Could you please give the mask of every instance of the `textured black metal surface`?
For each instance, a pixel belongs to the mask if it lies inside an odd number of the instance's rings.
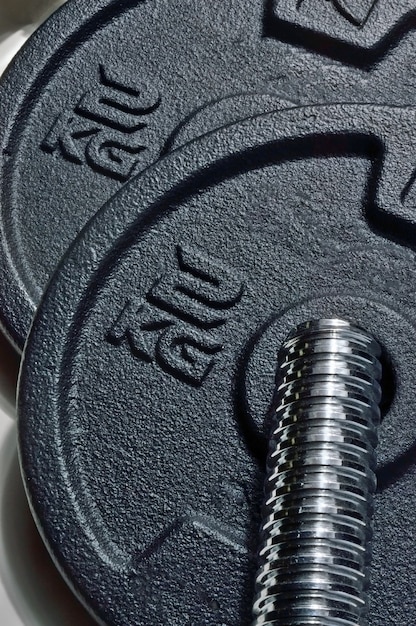
[[[22,347],[35,309],[50,274],[70,242],[96,210],[134,174],[148,167],[171,143],[170,136],[198,108],[237,93],[257,91],[287,101],[293,105],[336,102],[371,102],[387,105],[411,105],[415,103],[415,79],[414,12],[410,1],[333,0],[319,3],[310,0],[166,0],[71,0],[37,32],[7,72],[0,91],[0,147],[1,275],[0,320],[17,346]]]
[[[385,377],[384,421],[381,426],[370,605],[370,626],[412,625],[416,622],[414,517],[416,379],[415,224],[411,183],[416,151],[416,109],[353,105],[296,108],[258,116],[218,130],[170,154],[129,183],[97,215],[73,247],[52,280],[37,315],[25,353],[19,399],[21,462],[32,507],[45,539],[65,576],[102,623],[120,626],[174,624],[231,626],[250,623],[265,453],[263,426],[280,343],[301,320],[337,315],[367,329],[383,345]]]

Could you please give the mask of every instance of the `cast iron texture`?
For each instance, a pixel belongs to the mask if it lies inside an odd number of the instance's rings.
[[[273,0],[71,0],[42,26],[14,61],[3,81],[0,93],[0,283],[0,321],[15,344],[22,348],[34,312],[51,273],[71,241],[92,215],[133,175],[145,169],[171,145],[171,135],[197,108],[238,93],[258,91],[287,101],[293,105],[338,102],[372,102],[385,105],[415,105],[415,80],[414,10],[411,2],[334,0],[330,2]]]
[[[415,226],[411,179],[416,154],[416,109],[353,105],[301,107],[258,116],[218,130],[175,151],[130,182],[98,214],[71,249],[52,280],[34,323],[22,366],[19,401],[21,462],[31,505],[46,542],[68,581],[101,622],[110,625],[241,625],[250,624],[268,432],[267,413],[273,395],[278,351],[291,330],[306,320],[338,317],[367,330],[383,347],[384,420],[381,426],[370,598],[370,625],[416,624],[416,559],[414,539],[415,481],[416,292]]]

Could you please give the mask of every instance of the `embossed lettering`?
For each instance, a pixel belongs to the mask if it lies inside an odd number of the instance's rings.
[[[101,66],[100,70],[101,78],[101,85],[95,89],[86,92],[76,107],[77,113],[96,122],[102,122],[104,126],[128,132],[132,132],[145,127],[142,117],[151,113],[159,106],[160,102],[159,94],[149,86],[145,84],[134,85],[120,82],[115,73]]]
[[[138,137],[133,136],[121,142],[119,134],[114,131],[103,131],[98,135],[93,136],[87,144],[85,153],[88,164],[95,170],[118,179],[121,181],[125,181],[129,179],[139,160],[139,155],[146,150],[145,137],[142,135]]]
[[[84,120],[75,116],[72,112],[62,114],[58,117],[42,144],[42,148],[47,152],[52,153],[59,150],[64,158],[74,163],[81,164],[85,162],[82,143],[78,141],[92,136],[99,132],[100,128],[97,126],[93,126]]]
[[[235,272],[225,267],[221,262],[206,255],[200,250],[191,246],[179,245],[176,250],[174,265],[160,277],[144,298],[129,298],[107,334],[107,341],[117,346],[127,343],[133,356],[147,362],[157,362],[161,369],[178,379],[191,385],[198,386],[205,380],[215,363],[215,357],[223,348],[221,337],[218,333],[218,328],[227,322],[230,309],[237,305],[243,293],[244,285]]]
[[[174,322],[167,319],[163,319],[158,312],[142,301],[128,300],[123,309],[107,336],[108,340],[115,345],[120,345],[125,339],[128,343],[133,355],[149,362],[153,362],[154,345],[150,339],[150,334],[155,331],[162,330]]]
[[[160,336],[157,346],[156,354],[159,363],[166,371],[190,384],[200,386],[214,365],[214,360],[213,355],[220,351],[222,346],[219,342],[212,339],[206,334],[185,326],[174,326],[164,331]]]
[[[158,108],[161,102],[160,97],[156,90],[149,85],[120,80],[115,70],[100,66],[100,85],[83,94],[73,111],[62,113],[56,120],[41,145],[43,150],[51,154],[57,153],[65,159],[79,165],[86,164],[99,173],[123,182],[129,179],[142,160],[144,166],[156,157],[158,149],[154,131],[150,130],[148,125],[152,115]]]
[[[223,324],[226,320],[225,310],[236,304],[241,297],[243,287],[240,281],[217,261],[208,258],[199,251],[192,247],[178,246],[177,251],[178,267],[172,272],[167,272],[153,288],[149,294],[152,301],[161,307],[186,320],[198,326],[206,328],[213,327]]]

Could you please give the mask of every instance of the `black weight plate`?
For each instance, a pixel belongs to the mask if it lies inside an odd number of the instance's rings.
[[[124,187],[97,215],[72,248],[52,280],[34,322],[23,360],[19,401],[21,463],[32,508],[46,542],[68,581],[100,621],[112,625],[249,625],[265,454],[264,422],[272,392],[277,350],[293,326],[309,318],[340,316],[372,332],[384,349],[384,418],[380,433],[370,626],[415,624],[416,547],[414,543],[416,371],[416,309],[415,222],[411,176],[416,156],[415,108],[340,105],[299,108],[255,117],[216,131],[170,154]]]
[[[72,0],[41,27],[10,68],[0,92],[1,291],[0,306],[2,324],[18,347],[22,347],[35,309],[52,270],[80,228],[125,181],[157,159],[177,126],[195,110],[210,102],[239,92],[264,91],[297,105],[318,102],[370,102],[404,106],[415,102],[413,14],[411,2],[374,2],[346,10],[336,1],[323,2],[284,0]]]

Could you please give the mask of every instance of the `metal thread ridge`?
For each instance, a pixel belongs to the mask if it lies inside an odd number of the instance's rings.
[[[272,429],[267,466],[263,520],[261,532],[253,626],[279,625],[290,626],[363,626],[367,625],[369,572],[371,552],[373,498],[376,487],[375,475],[377,432],[380,417],[381,381],[380,347],[370,335],[346,322],[334,319],[309,322],[297,328],[287,340],[279,354]]]

